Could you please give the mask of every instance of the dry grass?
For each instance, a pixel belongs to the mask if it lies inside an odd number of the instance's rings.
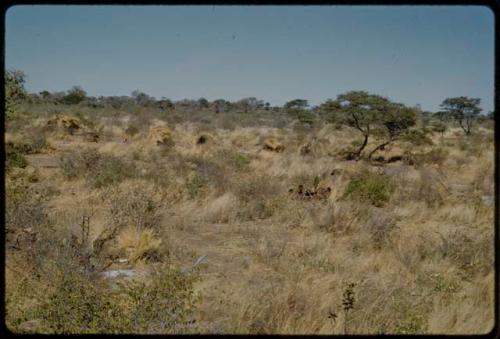
[[[92,260],[102,266],[152,269],[161,262],[174,264],[189,271],[198,258],[205,258],[195,266],[201,276],[192,289],[203,296],[196,306],[197,328],[189,327],[185,332],[257,334],[473,334],[489,332],[493,323],[493,205],[489,200],[493,195],[493,151],[491,131],[483,129],[466,141],[457,129],[447,129],[442,143],[438,134],[432,136],[434,144],[413,149],[399,142],[379,153],[386,159],[412,151],[413,163],[398,161],[380,166],[368,163],[342,160],[338,153],[356,141],[357,134],[348,127],[319,126],[308,129],[283,121],[273,125],[281,128],[247,124],[225,115],[212,123],[205,123],[193,113],[192,122],[172,123],[178,118],[159,119],[106,117],[100,120],[85,112],[101,129],[104,139],[91,148],[99,166],[86,168],[81,164],[94,157],[82,157],[70,179],[57,168],[37,168],[37,183],[30,182],[28,170],[13,171],[7,180],[9,227],[19,230],[28,225],[38,228],[43,239],[69,239],[72,233],[80,243],[83,238],[80,222],[84,216],[90,216],[89,245],[80,247],[81,255],[101,241],[101,251]],[[27,311],[41,283],[32,276],[37,270],[26,259],[29,237],[18,237],[24,251],[8,250],[6,276],[10,327],[35,326],[39,318]],[[45,138],[54,148],[51,153],[57,157],[90,145],[77,135],[60,137],[47,130]],[[324,200],[298,198],[288,191],[299,186],[331,187],[331,194]],[[169,126],[173,143],[166,148],[147,142],[150,127]],[[46,192],[43,203],[11,196],[20,192],[16,185]],[[265,150],[263,144],[273,136],[285,146],[279,153]],[[353,294],[352,308],[346,310],[342,303],[350,290]],[[21,134],[9,130],[8,139],[19,143]],[[32,247],[43,263],[47,251]],[[305,155],[300,149],[309,143],[311,151]],[[206,143],[196,143],[201,135],[207,135]],[[44,210],[49,219],[38,213],[37,206]],[[131,135],[128,126],[137,126],[137,131]],[[127,259],[127,264],[117,264],[116,259]],[[49,223],[58,231],[46,231]]]

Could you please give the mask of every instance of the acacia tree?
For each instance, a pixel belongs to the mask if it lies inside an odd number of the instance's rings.
[[[397,140],[406,133],[411,126],[415,125],[417,113],[417,108],[411,108],[399,103],[395,103],[384,97],[364,91],[350,91],[343,94],[338,95],[336,100],[329,100],[320,106],[320,110],[328,116],[331,121],[344,123],[355,128],[362,133],[364,139],[357,151],[352,154],[355,160],[359,160],[371,136],[382,141],[373,149],[369,152],[368,159],[371,159],[374,153]]]
[[[365,91],[350,91],[337,96],[335,107],[337,107],[342,116],[342,121],[355,128],[362,133],[364,139],[360,147],[354,154],[354,159],[359,160],[364,149],[368,143],[369,138],[373,128],[377,124],[381,122],[381,113],[388,109],[390,104],[389,100],[381,96],[369,93]]]
[[[77,104],[85,100],[87,94],[85,90],[82,87],[78,86],[73,86],[67,93],[64,97],[63,99],[65,103],[70,104]]]
[[[295,100],[288,101],[284,106],[285,109],[289,111],[291,110],[300,109],[306,109],[308,106],[308,101],[304,99],[293,99]]]
[[[229,102],[223,99],[218,99],[213,101],[212,105],[216,114],[220,113],[222,111],[226,111],[230,104]]]
[[[156,102],[156,107],[157,107],[163,110],[172,109],[174,108],[174,104],[173,103],[170,99],[163,97],[161,99]]]
[[[444,110],[443,112],[451,117],[457,121],[467,136],[471,133],[471,129],[474,121],[477,119],[479,114],[482,110],[479,106],[480,102],[480,98],[472,98],[461,96],[462,97],[446,98],[440,106]]]
[[[314,116],[307,108],[309,105],[307,100],[303,99],[295,99],[285,103],[284,108],[288,114],[293,116],[298,119],[301,123],[310,124],[314,123]]]
[[[203,97],[202,97],[197,100],[197,101],[199,108],[207,108],[209,107],[209,103],[207,99]]]
[[[318,114],[321,118],[330,123],[336,123],[341,122],[343,121],[342,116],[341,107],[338,101],[332,99],[328,99],[328,100],[320,105],[317,109]]]
[[[244,98],[239,100],[236,104],[238,107],[244,111],[244,113],[248,113],[250,111],[254,111],[256,110],[264,107],[264,103],[263,100],[260,100],[254,97],[247,97],[249,98]]]
[[[137,105],[142,106],[150,106],[154,104],[156,100],[152,97],[143,92],[138,90],[134,90],[133,92],[132,90],[131,96],[134,100]]]
[[[379,112],[376,123],[377,127],[377,137],[383,141],[375,147],[368,155],[368,159],[371,159],[374,153],[397,140],[402,136],[406,134],[410,127],[416,124],[417,111],[415,108],[407,107],[405,105],[398,103],[387,103],[384,110]]]

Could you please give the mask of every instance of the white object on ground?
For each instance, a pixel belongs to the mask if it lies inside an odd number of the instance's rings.
[[[130,269],[116,269],[118,270],[105,271],[100,274],[107,278],[114,278],[122,276],[131,277],[137,274],[138,273],[134,270]]]

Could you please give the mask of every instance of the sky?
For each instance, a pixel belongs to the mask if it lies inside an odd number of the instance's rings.
[[[277,106],[296,98],[307,99],[312,106],[350,90],[365,90],[411,106],[418,104],[425,110],[437,111],[441,102],[448,97],[467,96],[480,98],[484,113],[494,109],[494,15],[490,8],[479,6],[183,6],[61,6],[24,5],[9,8],[6,14],[5,68],[23,70],[27,74],[26,88],[31,92],[67,90],[76,85],[81,86],[92,96],[127,95],[137,89],[157,98],[166,97],[174,100],[198,98],[236,100],[246,97],[256,97]]]

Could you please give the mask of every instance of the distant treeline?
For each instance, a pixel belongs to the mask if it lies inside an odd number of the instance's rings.
[[[402,127],[408,127],[414,125],[416,116],[419,120],[456,121],[466,134],[470,134],[473,122],[478,120],[493,119],[495,113],[481,114],[480,98],[471,98],[464,96],[444,99],[441,105],[442,110],[438,112],[424,111],[418,106],[409,107],[403,104],[394,102],[385,97],[363,91],[349,91],[339,95],[334,99],[329,99],[319,105],[310,106],[306,99],[294,99],[281,106],[273,106],[269,103],[254,97],[248,97],[235,101],[220,99],[210,101],[205,98],[193,99],[186,99],[174,101],[164,97],[158,99],[138,90],[133,91],[130,96],[89,96],[81,86],[73,86],[70,90],[57,92],[42,91],[38,93],[27,93],[24,86],[25,76],[22,71],[6,71],[5,76],[7,118],[15,111],[16,104],[23,102],[34,104],[75,105],[97,108],[104,108],[111,107],[117,110],[132,111],[137,107],[152,108],[164,111],[210,111],[216,114],[224,112],[244,113],[261,112],[277,112],[284,113],[306,124],[319,119],[328,122],[351,125],[367,135],[371,125],[375,124],[386,128],[390,134]],[[398,119],[403,116],[407,118]]]

